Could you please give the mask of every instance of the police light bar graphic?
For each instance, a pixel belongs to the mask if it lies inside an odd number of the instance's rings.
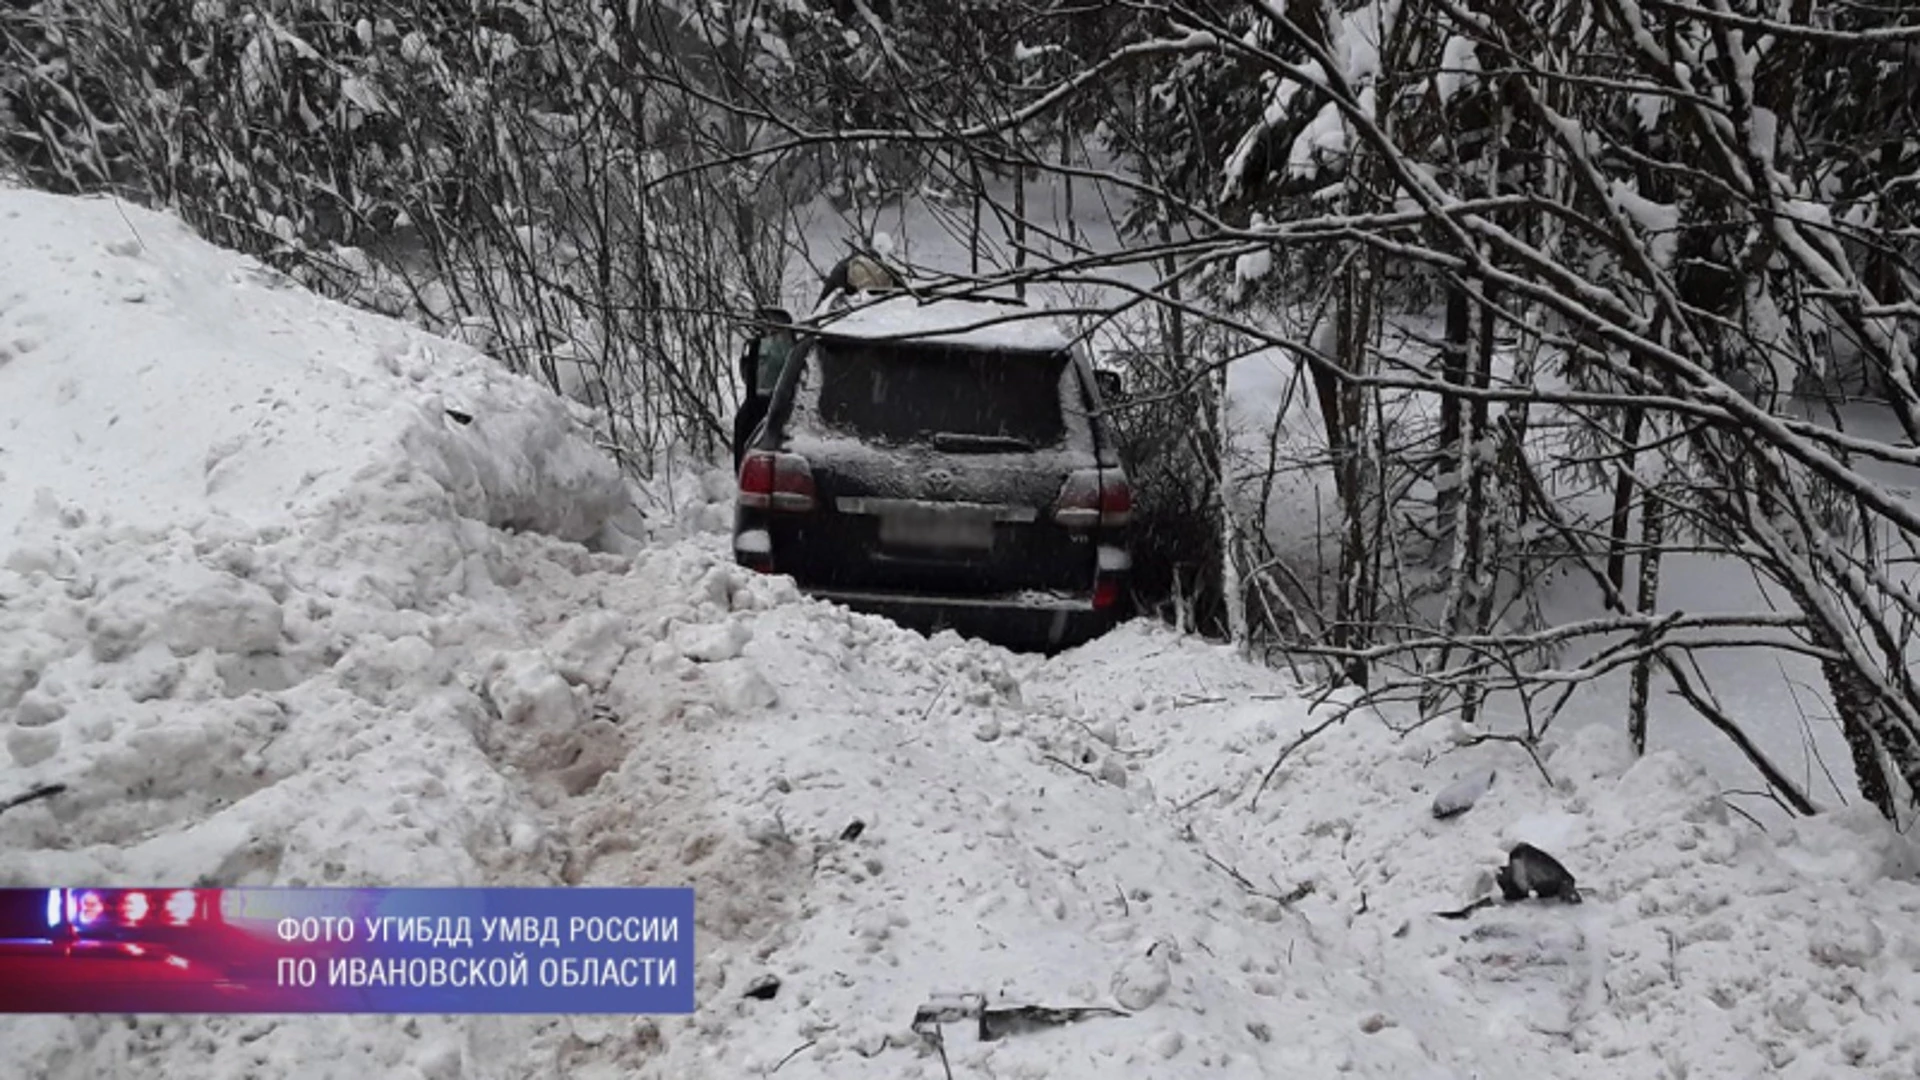
[[[165,890],[129,889],[50,889],[46,896],[47,926],[55,930],[65,928],[77,935],[85,936],[139,928],[160,929],[183,928],[206,924],[219,918],[218,890],[169,889]]]

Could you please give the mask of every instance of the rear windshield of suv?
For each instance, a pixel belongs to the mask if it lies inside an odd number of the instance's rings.
[[[821,383],[817,409],[821,421],[831,428],[883,442],[979,443],[979,449],[1037,449],[1059,445],[1066,435],[1061,386],[1067,360],[1066,353],[1010,352],[904,343],[879,343],[821,340],[817,353]]]

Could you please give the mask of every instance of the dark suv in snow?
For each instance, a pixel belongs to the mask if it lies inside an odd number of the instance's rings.
[[[860,298],[756,342],[753,356],[778,355],[777,371],[755,364],[773,379],[764,414],[740,446],[734,549],[737,562],[764,572],[790,574],[805,592],[927,631],[943,628],[1017,647],[1059,649],[1097,636],[1121,617],[1127,596],[1130,481],[1103,413],[1101,382],[1084,356],[1042,313],[995,301],[931,301],[898,295]]]

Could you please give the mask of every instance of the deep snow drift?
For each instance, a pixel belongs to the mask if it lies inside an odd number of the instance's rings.
[[[817,603],[726,561],[726,477],[707,477],[644,544],[622,484],[560,403],[466,349],[310,298],[158,217],[105,202],[0,193],[0,662],[0,795],[59,780],[71,793],[0,815],[0,884],[691,884],[699,890],[699,1013],[692,1017],[0,1017],[0,1073],[33,1077],[946,1077],[1590,1077],[1912,1077],[1920,1072],[1920,855],[1871,818],[1835,816],[1765,833],[1729,814],[1704,773],[1670,752],[1632,761],[1609,722],[1570,732],[1539,764],[1506,743],[1472,745],[1439,724],[1398,736],[1385,717],[1359,711],[1297,747],[1254,805],[1258,782],[1283,748],[1331,716],[1279,673],[1143,624],[1047,662],[944,636],[930,640]],[[999,1004],[1114,1005],[1129,1014],[979,1042],[967,1023],[945,1025],[945,1061],[909,1024],[930,995],[962,992]],[[1433,918],[1484,892],[1507,847],[1522,839],[1556,854],[1579,878],[1585,904],[1492,907],[1460,923]],[[1498,778],[1462,816],[1433,820],[1434,793],[1485,768]],[[780,978],[772,1000],[743,998],[750,980]]]

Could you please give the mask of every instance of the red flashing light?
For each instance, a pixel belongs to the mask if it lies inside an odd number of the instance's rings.
[[[176,890],[168,895],[165,904],[165,911],[171,924],[177,926],[187,925],[193,918],[197,910],[197,905],[194,893],[188,890]]]

